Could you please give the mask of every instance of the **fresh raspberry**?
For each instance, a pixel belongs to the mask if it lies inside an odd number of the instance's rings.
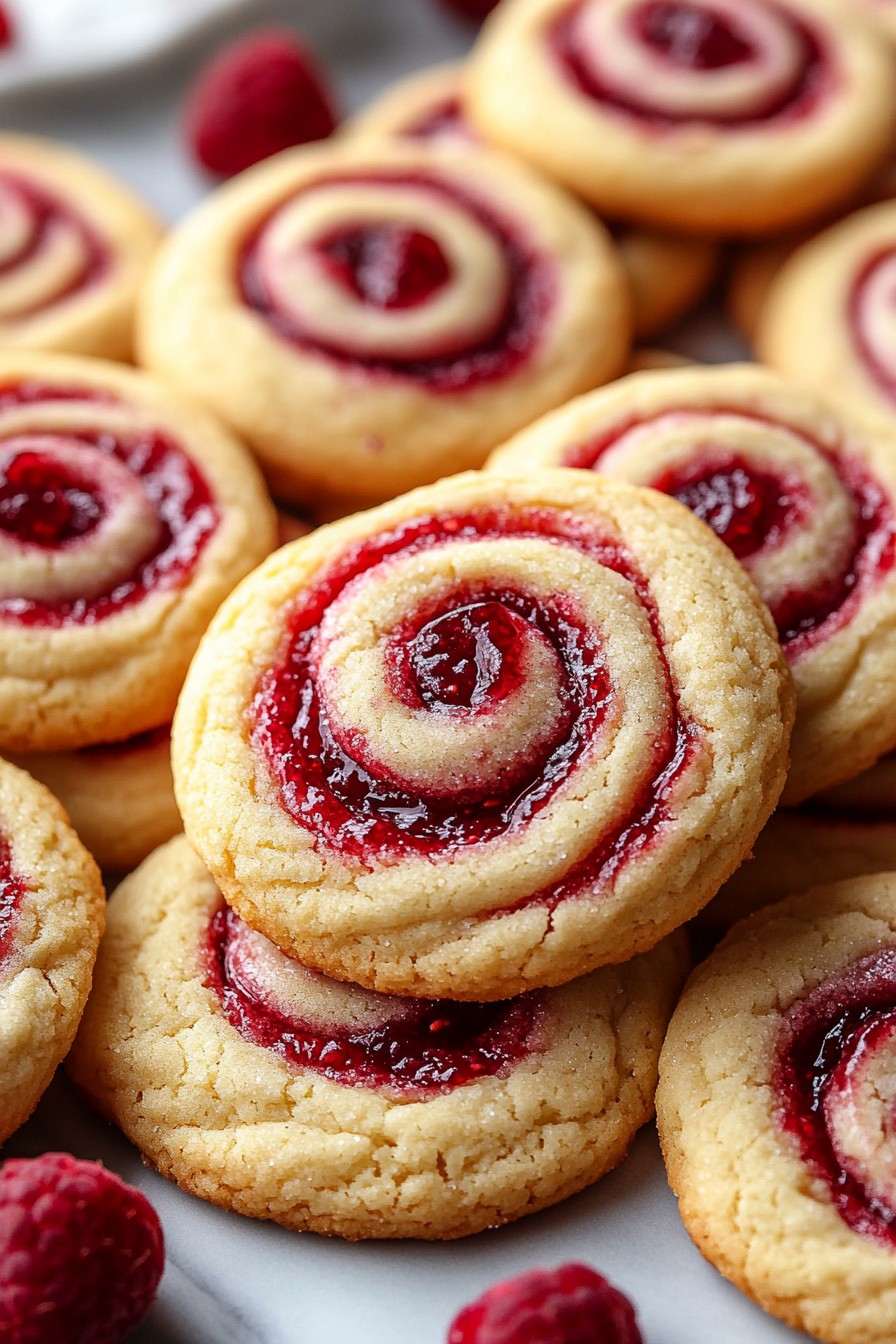
[[[8,1159],[0,1169],[0,1339],[5,1344],[116,1344],[142,1321],[156,1293],[164,1264],[164,1241],[158,1216],[146,1197],[95,1162],[78,1160],[65,1153],[48,1153],[34,1159]]]
[[[470,22],[480,24],[496,7],[499,0],[441,0],[442,5]]]
[[[222,49],[200,74],[188,98],[186,109],[186,132],[194,156],[209,172],[224,177],[231,176],[283,149],[327,137],[335,129],[337,118],[320,72],[308,51],[289,30],[270,29],[255,32]]]
[[[0,3],[0,49],[11,46],[15,41],[15,29],[12,21],[7,11],[4,6]]]
[[[586,1265],[572,1262],[551,1271],[531,1271],[496,1285],[458,1314],[449,1331],[448,1344],[643,1344],[631,1302],[604,1278]]]

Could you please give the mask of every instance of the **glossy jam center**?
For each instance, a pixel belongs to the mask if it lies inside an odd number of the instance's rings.
[[[760,471],[744,459],[730,458],[696,464],[681,470],[666,473],[650,483],[653,487],[679,500],[714,531],[739,559],[749,557],[768,545],[773,545],[800,512],[798,503],[778,476]]]
[[[0,970],[11,952],[15,936],[15,925],[17,912],[26,888],[25,882],[13,869],[10,845],[6,838],[0,834]]]
[[[714,70],[750,61],[756,54],[752,46],[715,12],[698,4],[677,3],[672,0],[653,0],[636,10],[632,17],[633,29],[642,41],[675,65],[692,70]]]
[[[506,698],[519,683],[520,651],[525,623],[522,618],[498,602],[483,602],[453,611],[427,623],[409,643],[408,667],[419,702],[430,708],[455,708],[478,709]]]
[[[298,1018],[287,1017],[255,999],[228,971],[227,948],[238,929],[238,917],[223,909],[214,916],[209,929],[205,956],[208,979],[233,1027],[254,1044],[271,1049],[291,1067],[311,1070],[343,1085],[424,1093],[446,1092],[482,1078],[502,1074],[536,1048],[537,1031],[544,1017],[541,994],[527,994],[508,1001],[488,1004],[396,999],[396,1019],[368,1030],[336,1025],[324,1030]]]
[[[36,452],[23,452],[14,456],[0,471],[0,529],[23,542],[48,548],[59,547],[92,531],[105,515],[103,507],[84,483],[78,482],[62,465],[49,461]]]
[[[366,303],[378,308],[389,310],[408,308],[426,302],[451,279],[452,270],[437,240],[427,234],[399,224],[382,224],[346,229],[319,246],[332,273]]]
[[[886,948],[849,966],[842,974],[827,981],[789,1009],[782,1024],[773,1083],[778,1099],[780,1124],[792,1137],[811,1172],[825,1183],[839,1215],[850,1228],[883,1244],[896,1249],[896,1210],[886,1206],[877,1195],[871,1197],[859,1180],[844,1168],[825,1122],[826,1103],[840,1066],[860,1056],[869,1034],[879,1027],[889,1030],[896,1007],[896,949]]]

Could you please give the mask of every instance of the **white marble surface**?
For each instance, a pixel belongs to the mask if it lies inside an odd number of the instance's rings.
[[[763,1314],[703,1261],[685,1234],[665,1178],[654,1129],[644,1130],[626,1162],[603,1182],[557,1208],[500,1230],[448,1245],[401,1243],[345,1244],[242,1219],[188,1196],[143,1167],[135,1149],[83,1105],[60,1075],[33,1118],[5,1147],[4,1156],[29,1155],[54,1147],[101,1160],[143,1189],[163,1217],[168,1249],[168,1265],[159,1298],[147,1321],[132,1337],[133,1344],[444,1344],[448,1323],[459,1307],[496,1280],[532,1267],[554,1265],[572,1257],[589,1261],[629,1292],[638,1307],[646,1344],[783,1344],[803,1338]],[[179,109],[187,83],[212,43],[252,22],[289,19],[298,25],[333,70],[344,108],[356,107],[381,86],[407,70],[462,54],[471,35],[429,0],[249,0],[245,9],[155,63],[84,83],[13,95],[0,93],[0,124],[66,139],[96,156],[139,188],[168,218],[178,218],[208,187],[189,163],[177,133]],[[674,346],[708,360],[737,357],[742,348],[710,311],[680,328]],[[36,7],[44,0],[19,0]]]

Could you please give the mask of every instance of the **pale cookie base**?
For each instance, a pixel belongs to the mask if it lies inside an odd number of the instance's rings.
[[[310,1071],[291,1070],[275,1053],[246,1041],[227,1021],[212,990],[204,986],[198,949],[221,898],[213,881],[181,837],[157,852],[114,895],[89,1008],[67,1066],[74,1081],[138,1145],[157,1170],[197,1196],[244,1214],[343,1238],[456,1238],[507,1222],[550,1205],[593,1182],[621,1160],[640,1125],[651,1116],[658,1048],[683,975],[683,944],[678,936],[624,967],[603,970],[548,995],[544,1048],[513,1067],[506,1076],[489,1078],[425,1100],[395,1100],[374,1089],[345,1087]]]
[[[892,425],[896,403],[876,378],[858,349],[849,315],[854,287],[865,267],[878,256],[896,247],[896,201],[887,201],[854,213],[821,233],[798,249],[777,275],[763,304],[754,340],[758,358],[807,385],[829,394],[847,397],[884,416]]]
[[[473,124],[487,140],[519,155],[596,206],[603,213],[656,227],[691,233],[755,237],[796,225],[846,201],[887,153],[892,137],[896,108],[891,55],[862,22],[845,13],[837,0],[788,0],[788,8],[805,18],[836,50],[838,80],[810,114],[732,128],[699,120],[669,125],[617,111],[581,93],[551,48],[551,28],[569,7],[569,0],[521,0],[498,8],[488,20],[470,62],[466,103]]]
[[[142,294],[137,341],[140,361],[209,406],[243,437],[258,456],[275,496],[288,502],[310,504],[322,517],[363,501],[366,507],[452,472],[480,466],[491,448],[520,426],[577,393],[615,377],[626,364],[630,338],[630,304],[623,270],[608,234],[590,211],[513,159],[479,148],[352,140],[278,154],[222,187],[173,231],[161,249]],[[483,205],[517,233],[526,248],[543,257],[553,275],[553,300],[531,352],[505,374],[453,392],[436,391],[411,372],[379,372],[361,362],[331,359],[321,348],[296,346],[243,300],[238,285],[239,259],[246,239],[279,207],[319,178],[383,173],[433,174]]]
[[[694,972],[672,1021],[662,1054],[657,1099],[658,1120],[669,1176],[687,1229],[705,1258],[773,1315],[829,1344],[890,1344],[896,1336],[896,1256],[850,1229],[835,1210],[826,1186],[811,1175],[790,1138],[778,1125],[776,1095],[771,1085],[782,1014],[797,999],[856,960],[896,943],[896,874],[889,873],[819,888],[759,913],[736,928],[710,958]]]
[[[0,749],[16,753],[70,750],[97,743],[115,742],[170,722],[187,668],[202,634],[221,601],[277,544],[277,518],[258,470],[246,450],[205,411],[158,380],[110,362],[59,355],[0,353],[0,384],[31,380],[50,387],[81,388],[96,397],[96,417],[102,424],[103,398],[113,399],[108,413],[127,419],[127,431],[155,430],[169,435],[204,476],[220,518],[184,583],[150,592],[147,597],[93,624],[72,622],[55,628],[0,622]],[[82,405],[73,401],[36,403],[26,409],[36,415],[46,406],[47,423],[64,431],[68,406]]]
[[[182,824],[174,796],[170,759],[170,740],[166,735],[162,740],[146,744],[88,748],[78,752],[29,754],[10,759],[46,785],[61,802],[81,840],[104,871],[115,873],[130,872],[157,847],[180,832]]]
[[[101,276],[67,298],[45,306],[29,317],[0,321],[0,348],[73,353],[127,361],[133,357],[134,309],[138,290],[164,231],[162,223],[129,187],[71,148],[32,137],[0,134],[0,169],[21,174],[73,209],[88,224],[108,251],[109,261]]]
[[[0,961],[0,1143],[28,1118],[71,1045],[89,992],[97,948],[105,923],[105,896],[98,868],[71,828],[63,809],[45,788],[8,763],[0,761],[0,829],[10,846],[13,870],[25,880],[28,889],[15,916],[9,954]]]
[[[896,508],[896,435],[892,426],[853,407],[842,407],[755,363],[645,371],[579,397],[526,428],[490,456],[485,469],[501,472],[535,472],[564,465],[585,447],[611,441],[634,424],[647,423],[679,411],[732,413],[759,417],[817,446],[824,453],[839,453],[860,463]],[[896,570],[890,569],[868,587],[847,621],[808,648],[791,653],[798,715],[791,744],[792,765],[782,798],[791,807],[860,773],[896,745]],[[634,454],[622,467],[602,466],[610,474],[637,480],[654,479]],[[823,574],[829,537],[818,535],[812,551]]]
[[[781,809],[773,815],[753,846],[753,856],[746,860],[697,918],[700,927],[719,934],[750,913],[823,882],[837,881],[872,873],[896,871],[896,821],[863,821],[827,814]]]
[[[792,684],[766,610],[740,565],[682,505],[655,493],[579,471],[549,471],[511,478],[470,472],[326,528],[280,551],[245,582],[221,608],[193,662],[171,733],[176,790],[187,833],[239,915],[287,951],[324,972],[389,993],[464,999],[500,999],[533,987],[556,984],[646,950],[700,909],[739,864],[772,810],[783,782],[792,713]],[[302,828],[287,812],[269,766],[252,742],[250,708],[262,676],[278,659],[288,607],[345,548],[416,518],[497,508],[567,512],[621,545],[648,579],[683,714],[704,727],[706,751],[698,750],[671,803],[673,819],[647,848],[588,893],[561,902],[554,910],[527,900],[561,877],[603,837],[586,827],[625,791],[630,748],[620,747],[617,781],[589,787],[583,769],[527,824],[433,862],[413,854],[397,862],[361,864]]]

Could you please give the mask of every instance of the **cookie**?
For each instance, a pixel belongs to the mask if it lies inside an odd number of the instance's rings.
[[[127,186],[69,147],[26,136],[4,134],[0,136],[0,349],[68,352],[128,361],[133,350],[133,317],[136,293],[163,233],[161,223]]]
[[[859,773],[896,745],[896,680],[891,671],[896,655],[896,436],[884,425],[845,414],[770,371],[749,364],[644,372],[573,402],[522,432],[490,458],[489,465],[501,472],[560,466],[584,468],[664,491],[684,503],[728,545],[750,575],[770,609],[794,676],[798,716],[791,745],[792,764],[783,799],[788,806]]]
[[[97,866],[75,835],[61,806],[44,787],[10,764],[0,760],[0,1144],[29,1117],[70,1046],[88,996],[96,953],[105,922],[105,895]]]
[[[830,0],[695,0],[671,6],[651,0],[521,0],[497,9],[473,52],[465,103],[472,122],[488,140],[518,154],[610,215],[662,228],[749,237],[775,232],[819,215],[849,197],[886,155],[892,141],[896,108],[893,53],[863,23]]]
[[[615,224],[610,226],[630,284],[635,336],[640,340],[654,335],[686,313],[707,290],[718,264],[719,248],[714,241]],[[417,73],[391,86],[350,122],[345,132],[360,139],[392,138],[474,144],[478,139],[463,111],[464,65],[452,64]]]
[[[849,397],[890,418],[896,415],[896,328],[893,321],[891,296],[896,272],[896,201],[888,201],[857,212],[820,234],[797,251],[779,273],[764,303],[756,337],[758,357],[777,369],[811,386]]]
[[[896,40],[896,0],[859,0],[857,7],[853,0],[840,0],[845,9],[858,9],[890,39]]]
[[[183,829],[175,799],[170,761],[170,730],[167,724],[121,742],[95,745],[76,751],[8,755],[10,760],[47,786],[63,805],[78,836],[103,870],[114,873],[130,872],[156,848]]]
[[[768,616],[739,564],[684,508],[663,496],[580,472],[559,471],[514,478],[467,473],[319,531],[271,556],[222,606],[192,665],[174,721],[172,748],[176,790],[188,837],[241,917],[317,970],[390,993],[489,1001],[568,979],[647,949],[701,908],[748,851],[781,790],[792,710],[792,686]]]
[[[56,355],[0,354],[0,749],[16,752],[59,751],[121,740],[170,722],[182,680],[202,632],[222,599],[276,544],[276,519],[258,471],[245,449],[204,412],[148,376],[105,362]]]
[[[409,1237],[444,1240],[474,1233],[549,1206],[596,1180],[621,1160],[638,1128],[652,1115],[658,1049],[683,976],[684,947],[679,935],[622,967],[606,968],[561,989],[531,993],[496,1005],[391,998],[327,979],[290,960],[228,910],[208,873],[181,837],[160,850],[119,888],[112,900],[93,996],[67,1068],[80,1089],[141,1148],[150,1164],[194,1194],[242,1214],[351,1239]]]
[[[569,396],[616,376],[629,354],[629,315],[625,279],[606,231],[588,211],[521,165],[483,150],[381,143],[329,145],[280,154],[223,188],[173,232],[159,254],[143,297],[138,338],[142,361],[216,410],[256,451],[276,496],[329,513],[369,505],[450,472],[481,465],[487,453],[510,432]]]
[[[887,873],[821,887],[761,912],[738,926],[692,976],[674,1016],[661,1056],[657,1112],[669,1176],[687,1229],[704,1256],[770,1313],[830,1344],[888,1344],[896,1335],[896,1198],[892,1118],[894,1099],[893,1039],[896,1020],[896,874]]]
[[[725,931],[748,914],[819,884],[873,873],[896,871],[896,807],[888,816],[879,811],[867,817],[819,809],[780,809],[774,813],[753,846],[753,852],[698,915],[699,927],[715,935]]]

